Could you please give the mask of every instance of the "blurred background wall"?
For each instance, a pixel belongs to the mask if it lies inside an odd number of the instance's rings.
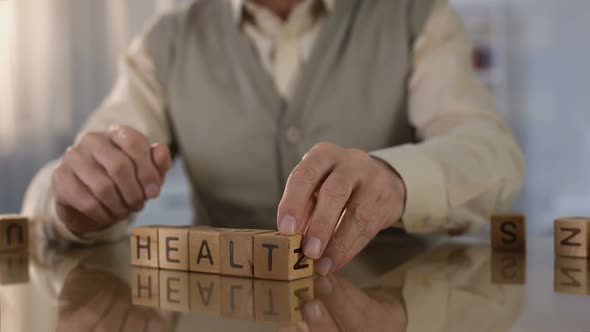
[[[525,152],[527,160],[527,176],[525,188],[515,209],[527,212],[532,232],[549,232],[554,216],[581,214],[590,215],[590,158],[590,49],[586,34],[590,29],[590,0],[450,0],[465,20],[468,33],[474,45],[474,63],[483,81],[491,87],[498,98],[498,109],[508,120]],[[108,92],[116,76],[118,56],[147,19],[160,12],[189,1],[182,0],[0,0],[0,213],[18,212],[27,185],[36,170],[49,160],[57,158],[72,141],[76,132],[90,113]],[[189,223],[188,192],[181,169],[178,164],[169,178],[161,198],[148,206],[150,215],[180,223]]]

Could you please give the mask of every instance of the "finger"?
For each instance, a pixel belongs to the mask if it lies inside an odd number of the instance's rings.
[[[114,299],[116,300],[109,304],[109,308],[106,314],[102,316],[100,321],[93,330],[94,332],[120,331],[126,319],[126,315],[128,310],[128,304],[120,299]]]
[[[55,198],[57,204],[70,207],[84,215],[94,222],[94,226],[105,226],[112,223],[113,219],[97,199],[92,195],[88,189],[77,177],[69,167],[60,167],[54,171],[52,182],[52,186],[56,195]]]
[[[320,187],[316,206],[310,219],[307,231],[305,235],[303,248],[305,255],[313,259],[319,259],[322,255],[337,225],[343,210],[350,197],[356,185],[356,175],[353,168],[343,167],[338,167],[331,173]]]
[[[64,155],[64,160],[69,166],[81,182],[88,188],[95,198],[99,200],[106,208],[108,212],[118,220],[125,218],[130,212],[119,193],[116,186],[108,174],[92,157],[81,152],[79,148],[69,148]]]
[[[97,222],[93,220],[89,217],[74,209],[68,206],[62,204],[56,203],[56,212],[59,217],[67,226],[70,230],[76,234],[82,234],[102,228],[102,223]]]
[[[157,143],[152,145],[151,150],[152,159],[158,170],[162,179],[163,179],[168,171],[172,165],[171,155],[168,147],[165,144]]]
[[[296,230],[301,229],[306,208],[313,194],[321,184],[330,172],[336,163],[337,159],[337,147],[326,144],[322,144],[313,148],[294,169],[288,178],[284,193],[278,208],[277,221],[278,230],[284,234],[295,234]]]
[[[137,178],[134,162],[108,138],[106,134],[90,133],[83,138],[80,143],[86,151],[91,151],[93,157],[106,171],[115,184],[126,205],[134,211],[138,211],[142,209],[144,205],[145,197],[143,189]]]
[[[317,193],[314,193],[311,198],[307,205],[303,219],[297,231],[300,234],[304,234],[306,233],[308,224],[317,203]]]
[[[303,317],[309,328],[310,332],[336,332],[340,330],[337,324],[326,309],[320,300],[316,299],[304,305],[303,312]]]
[[[148,321],[150,316],[144,311],[148,311],[142,308],[132,307],[127,316],[124,324],[121,330],[123,332],[148,331],[147,327],[148,325]]]
[[[339,270],[355,256],[374,238],[381,228],[383,212],[377,206],[372,199],[361,198],[361,194],[355,195],[344,213],[340,226],[333,237],[326,250],[324,257],[319,261],[317,270],[319,274],[325,274]]]
[[[132,128],[126,127],[116,126],[109,129],[109,136],[114,143],[124,152],[128,155],[135,165],[136,173],[138,179],[144,190],[145,197],[154,198],[158,196],[160,192],[161,182],[161,178],[157,169],[152,160],[151,153],[151,148],[149,142],[145,136]]]

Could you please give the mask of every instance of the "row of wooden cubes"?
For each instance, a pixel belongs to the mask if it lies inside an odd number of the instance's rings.
[[[132,304],[147,306],[169,311],[205,314],[235,319],[283,322],[298,322],[303,320],[302,311],[304,304],[312,300],[314,296],[313,278],[309,277],[292,281],[278,281],[226,276],[212,274],[133,267],[131,273]]]
[[[131,232],[131,265],[182,271],[204,272],[233,276],[254,277],[263,279],[286,280],[293,280],[313,275],[313,261],[304,256],[301,247],[302,235],[282,235],[275,231],[240,229],[229,229],[193,226],[189,227],[150,226],[133,228]]]

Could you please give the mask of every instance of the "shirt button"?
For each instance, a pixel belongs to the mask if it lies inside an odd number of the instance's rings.
[[[296,127],[292,126],[291,126],[286,129],[285,134],[286,141],[292,144],[297,144],[301,142],[302,140],[302,133],[300,129]]]

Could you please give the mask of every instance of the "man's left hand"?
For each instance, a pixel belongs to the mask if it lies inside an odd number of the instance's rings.
[[[277,223],[279,231],[284,234],[304,233],[303,250],[305,255],[317,261],[315,270],[322,275],[338,270],[347,263],[357,254],[383,229],[391,227],[400,220],[403,211],[406,193],[404,183],[397,173],[383,161],[373,158],[365,151],[354,149],[346,149],[330,143],[320,143],[312,148],[290,174],[278,211]]]

